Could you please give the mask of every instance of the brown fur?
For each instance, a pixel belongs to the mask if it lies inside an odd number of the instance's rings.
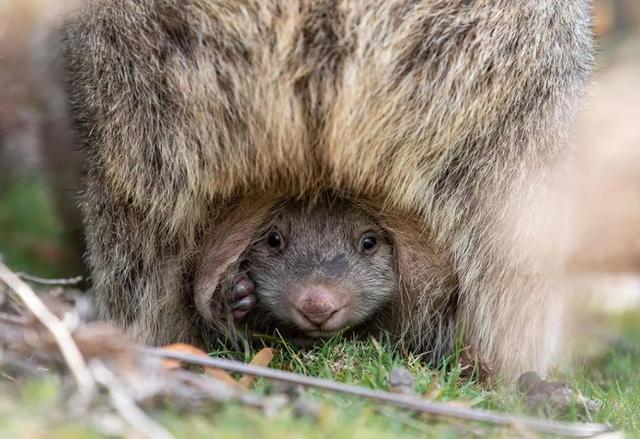
[[[89,158],[83,207],[88,238],[88,258],[103,314],[126,326],[138,328],[142,340],[154,343],[199,339],[199,328],[194,316],[192,283],[203,236],[224,224],[228,201],[251,195],[290,196],[331,188],[372,203],[397,218],[408,218],[416,226],[406,230],[399,221],[397,236],[411,244],[400,273],[411,287],[403,293],[413,305],[401,309],[397,319],[413,348],[423,352],[450,344],[463,330],[466,343],[508,377],[526,369],[545,371],[558,344],[561,307],[554,304],[553,263],[537,265],[518,239],[523,231],[513,213],[531,194],[531,185],[544,180],[547,167],[562,155],[565,130],[575,110],[591,66],[590,8],[588,0],[396,1],[215,0],[93,0],[68,22],[64,49],[74,117]],[[432,268],[433,247],[441,253],[436,259],[450,261],[445,274]]]

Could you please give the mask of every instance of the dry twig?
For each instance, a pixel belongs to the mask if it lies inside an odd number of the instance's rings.
[[[233,372],[242,373],[308,387],[313,387],[321,389],[364,398],[438,416],[471,421],[485,422],[506,427],[521,428],[541,433],[573,437],[588,437],[613,431],[610,427],[602,424],[584,423],[568,423],[495,412],[428,401],[415,396],[399,394],[340,383],[334,381],[306,376],[290,372],[252,365],[230,360],[218,358],[205,358],[182,353],[163,351],[157,348],[141,347],[141,351],[158,357],[172,359],[187,363],[208,367],[213,367]]]
[[[83,280],[83,276],[77,276],[69,278],[65,278],[53,279],[43,278],[31,275],[27,273],[21,272],[14,273],[19,277],[24,280],[43,285],[56,286],[72,286],[80,284]]]
[[[95,382],[75,341],[65,326],[44,304],[32,289],[15,274],[7,268],[4,264],[0,263],[0,280],[10,287],[42,325],[52,334],[65,360],[77,383],[80,394],[87,402],[95,392]]]
[[[108,390],[111,399],[112,405],[121,417],[140,433],[150,439],[172,439],[173,437],[170,433],[146,414],[130,397],[128,393],[119,382],[114,374],[98,360],[91,361],[91,370],[95,379]]]

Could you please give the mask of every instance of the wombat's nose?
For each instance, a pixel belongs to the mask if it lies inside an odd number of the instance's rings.
[[[303,314],[305,318],[316,325],[320,325],[327,321],[329,318],[337,309],[333,295],[327,290],[320,288],[312,288],[303,294],[298,301],[297,309]]]

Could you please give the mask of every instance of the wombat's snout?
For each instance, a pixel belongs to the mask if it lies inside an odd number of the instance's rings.
[[[293,318],[297,325],[309,335],[316,337],[329,335],[342,327],[345,323],[345,306],[338,293],[329,288],[321,286],[312,286],[314,287],[304,288],[299,296],[291,302],[293,310]]]
[[[321,287],[314,287],[302,294],[297,303],[296,308],[304,317],[312,323],[317,325],[321,325],[327,321],[337,310],[336,300],[331,292]]]

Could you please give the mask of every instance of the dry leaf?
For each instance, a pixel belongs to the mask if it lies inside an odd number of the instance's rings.
[[[252,365],[266,367],[270,364],[273,358],[274,354],[272,348],[263,348],[254,356],[250,363]],[[242,387],[247,388],[253,383],[255,377],[250,375],[244,375],[238,382]]]
[[[188,344],[180,343],[173,344],[164,346],[160,349],[167,351],[179,352],[202,357],[208,357],[207,353],[196,347]],[[240,384],[228,373],[219,369],[209,367],[205,367],[205,373],[210,376],[229,385],[237,386]],[[181,363],[180,361],[171,359],[164,359],[163,362],[164,367],[168,369],[174,369],[180,367]]]

